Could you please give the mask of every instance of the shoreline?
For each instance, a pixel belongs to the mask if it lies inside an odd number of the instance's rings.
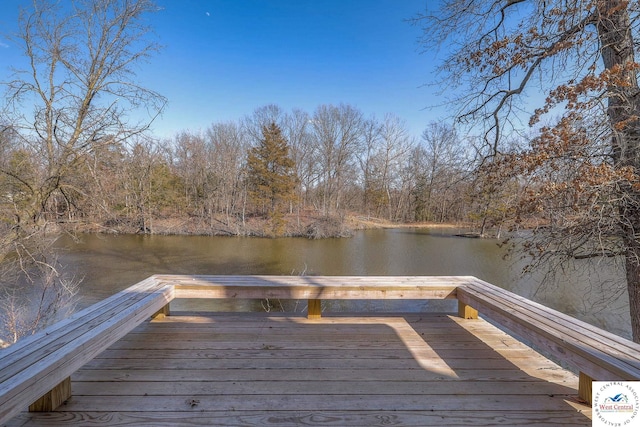
[[[208,221],[198,218],[165,218],[152,220],[143,227],[139,224],[124,220],[118,221],[113,220],[102,223],[92,222],[79,222],[56,224],[63,230],[80,233],[113,234],[133,235],[137,234],[150,235],[183,235],[206,236],[234,236],[267,238],[284,237],[300,237],[314,239],[351,237],[355,231],[374,229],[403,229],[414,228],[433,229],[438,228],[471,230],[473,225],[466,223],[436,223],[432,222],[396,223],[381,218],[364,218],[360,216],[347,216],[342,219],[334,217],[324,217],[309,215],[299,216],[289,215],[276,227],[267,219],[254,217],[239,221],[235,219],[216,218]]]

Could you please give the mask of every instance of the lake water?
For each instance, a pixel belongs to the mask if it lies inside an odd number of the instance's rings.
[[[620,274],[613,265],[604,263],[593,265],[586,261],[569,269],[555,271],[554,278],[541,287],[542,273],[522,278],[520,274],[524,261],[504,259],[505,253],[496,240],[455,237],[452,229],[389,229],[360,231],[353,238],[313,240],[298,238],[265,239],[257,238],[192,236],[143,236],[81,235],[78,242],[64,236],[56,244],[64,249],[61,260],[67,273],[82,279],[79,307],[86,307],[153,274],[197,274],[352,275],[471,275],[505,288],[625,337],[630,337],[630,323],[628,317],[628,302]],[[454,310],[454,301],[377,301],[353,303],[342,302],[327,305],[329,310],[341,310],[357,308],[369,310]],[[203,300],[171,303],[174,310],[189,309],[260,310],[266,307],[263,301],[228,301],[223,303]],[[298,307],[294,302],[285,304],[285,309],[297,311]]]

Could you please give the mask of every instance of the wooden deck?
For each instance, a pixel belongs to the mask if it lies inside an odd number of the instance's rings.
[[[185,426],[470,426],[474,425],[591,426],[591,407],[576,401],[578,377],[561,368],[482,319],[469,320],[446,314],[324,316],[318,319],[269,313],[226,313],[188,316],[172,313],[170,317],[143,323],[72,375],[72,397],[54,412],[22,413],[8,422],[8,426],[108,425]]]

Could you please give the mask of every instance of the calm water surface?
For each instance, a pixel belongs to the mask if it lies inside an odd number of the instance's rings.
[[[628,303],[613,266],[601,263],[593,268],[586,264],[564,271],[556,271],[554,278],[541,288],[542,276],[520,278],[523,262],[504,259],[505,253],[494,240],[455,237],[451,229],[392,229],[360,231],[353,238],[314,240],[295,238],[268,239],[231,237],[184,236],[132,236],[82,235],[78,243],[67,237],[59,239],[58,244],[64,251],[62,261],[68,273],[82,279],[79,307],[84,307],[127,287],[153,274],[163,273],[178,274],[367,275],[472,275],[540,302],[626,337],[631,336],[627,310]],[[454,309],[454,301],[368,301],[355,307],[370,310],[431,310]],[[229,301],[221,304],[211,301],[199,300],[173,303],[172,309],[223,309],[227,310],[262,309],[263,302]],[[352,309],[347,301],[327,306],[333,310]],[[297,310],[298,306],[291,302],[287,309]]]

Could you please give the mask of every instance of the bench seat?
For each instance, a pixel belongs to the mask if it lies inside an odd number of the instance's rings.
[[[3,423],[30,405],[31,410],[51,411],[70,396],[70,375],[108,347],[165,306],[173,299],[173,287],[149,278],[40,331],[33,335],[22,339],[12,346],[0,351],[0,423]]]
[[[579,397],[588,402],[591,402],[591,381],[631,381],[640,380],[640,345],[520,296],[491,284],[476,279],[473,283],[458,287],[457,296],[459,303],[469,306],[531,344],[542,352],[570,366],[580,373],[580,384]]]

